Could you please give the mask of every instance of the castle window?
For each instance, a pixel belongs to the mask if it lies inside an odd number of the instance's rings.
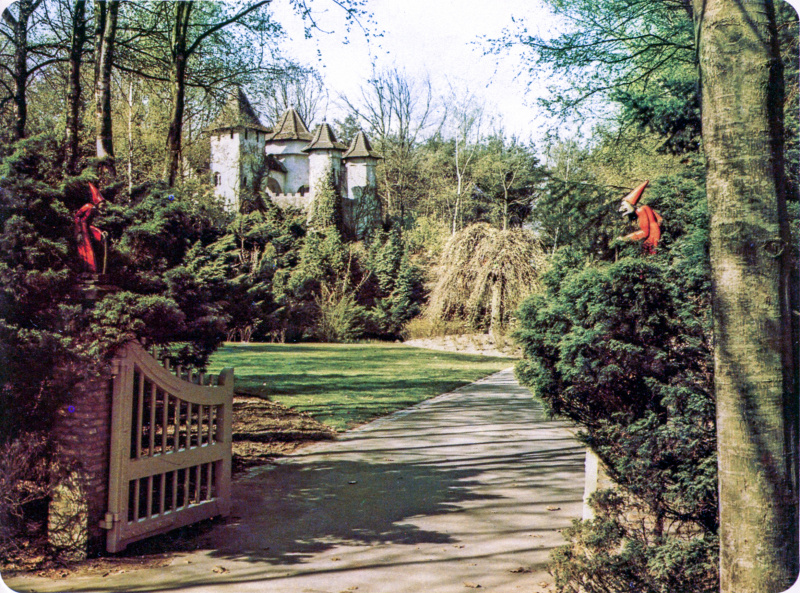
[[[230,133],[230,138],[233,139],[234,137],[234,133],[233,128]]]
[[[221,177],[220,173],[214,173],[214,185],[217,186],[221,185]]]

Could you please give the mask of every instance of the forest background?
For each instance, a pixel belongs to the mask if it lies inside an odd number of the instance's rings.
[[[354,96],[341,97],[348,115],[330,123],[343,143],[364,128],[383,157],[377,169],[383,224],[363,242],[347,241],[336,228],[339,195],[320,191],[331,206],[311,222],[304,213],[278,209],[257,189],[243,195],[241,212],[226,212],[212,193],[207,130],[233,92],[242,87],[268,124],[293,105],[307,122],[319,121],[326,94],[315,68],[280,56],[282,25],[271,18],[269,2],[69,2],[65,0],[20,0],[4,12],[0,31],[0,175],[0,428],[4,484],[25,482],[31,487],[2,497],[0,538],[12,548],[25,538],[27,506],[47,495],[35,486],[49,470],[47,428],[74,385],[99,369],[118,345],[134,337],[169,349],[185,363],[201,367],[224,339],[264,341],[399,339],[449,333],[492,332],[498,340],[515,339],[525,351],[517,373],[558,414],[569,416],[584,428],[583,439],[602,459],[619,489],[595,496],[596,520],[577,523],[552,563],[559,590],[718,591],[718,529],[708,220],[695,32],[691,7],[683,1],[547,2],[566,25],[563,33],[544,41],[516,22],[484,48],[498,59],[521,50],[526,74],[557,72],[564,78],[540,105],[543,112],[570,122],[596,121],[590,137],[566,137],[556,129],[536,145],[514,133],[471,92],[390,69],[373,72]],[[109,235],[108,282],[121,289],[88,308],[75,298],[81,279],[71,214],[89,200],[88,182],[97,183],[109,205],[95,223]],[[777,20],[785,83],[785,151],[791,217],[798,216],[797,17],[790,5],[778,3]],[[639,247],[616,239],[630,231],[615,212],[621,197],[645,178],[652,180],[643,200],[666,218],[657,256],[644,258]],[[364,1],[335,1],[351,25],[377,34]],[[293,4],[314,28],[308,6],[301,0]]]

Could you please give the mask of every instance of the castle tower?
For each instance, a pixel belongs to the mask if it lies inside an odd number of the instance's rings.
[[[240,206],[240,197],[245,187],[252,188],[254,183],[261,174],[265,140],[272,130],[262,125],[259,119],[240,87],[223,109],[215,122],[209,130],[211,149],[210,167],[216,195],[224,200],[226,208],[236,211]]]
[[[283,193],[289,194],[298,193],[305,193],[309,188],[309,169],[308,154],[302,151],[313,138],[302,119],[295,109],[290,108],[281,117],[275,126],[273,132],[267,136],[264,149],[268,160],[273,160],[282,164],[285,171],[282,175],[277,171],[270,171],[271,178],[276,179],[281,187]]]
[[[381,206],[377,191],[376,165],[381,156],[372,150],[368,139],[363,131],[359,131],[342,157],[345,164],[346,192],[344,196],[344,215],[345,227],[350,228],[353,236],[357,239],[362,239],[373,229],[379,227],[381,220]]]
[[[336,140],[334,133],[329,124],[324,123],[317,127],[311,142],[302,150],[308,154],[309,179],[309,185],[313,194],[315,187],[329,169],[333,172],[336,187],[343,193],[345,188],[342,167],[342,157],[347,147]]]

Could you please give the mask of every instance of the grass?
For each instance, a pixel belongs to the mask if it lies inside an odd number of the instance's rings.
[[[317,420],[339,431],[350,428],[448,391],[513,365],[514,360],[420,349],[396,344],[370,343],[366,344],[226,344],[213,355],[209,368],[212,373],[227,367],[235,367],[235,389],[237,393],[263,397],[310,414]]]

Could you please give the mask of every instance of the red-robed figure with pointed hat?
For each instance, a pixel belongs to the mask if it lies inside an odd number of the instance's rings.
[[[94,273],[98,272],[97,260],[92,241],[105,245],[106,233],[91,224],[94,217],[102,207],[104,200],[97,188],[90,182],[91,202],[86,204],[74,213],[74,221],[79,258],[87,271]]]
[[[647,254],[655,254],[657,245],[661,235],[661,229],[662,217],[650,207],[646,205],[634,208],[649,183],[649,179],[637,187],[623,199],[619,210],[624,218],[638,222],[639,230],[619,238],[628,241],[640,241],[644,240],[643,249]]]

